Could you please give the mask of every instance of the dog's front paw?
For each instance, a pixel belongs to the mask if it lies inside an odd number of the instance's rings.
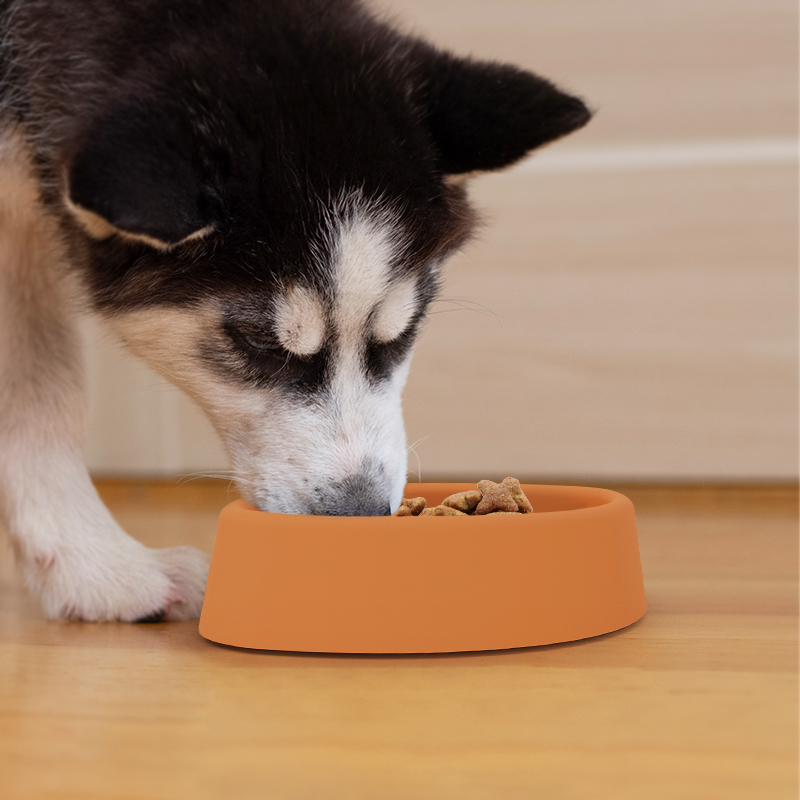
[[[179,547],[157,550],[149,549],[120,531],[104,540],[94,540],[92,548],[59,550],[45,561],[35,559],[27,564],[26,575],[30,589],[40,597],[46,615],[51,618],[91,621],[156,621],[198,618],[201,609],[208,568],[207,559],[203,553],[191,547]]]
[[[200,616],[209,567],[206,556],[200,551],[188,546],[182,546],[152,551],[158,559],[163,570],[170,582],[172,602],[162,609],[162,618],[170,620],[194,619]]]

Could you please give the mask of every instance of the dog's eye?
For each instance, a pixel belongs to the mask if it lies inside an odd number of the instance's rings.
[[[226,331],[236,344],[240,346],[260,353],[282,349],[274,337],[269,333],[256,329],[239,327],[231,325],[226,325]]]
[[[261,337],[247,332],[240,332],[241,337],[248,346],[256,350],[261,351],[275,349],[275,344],[273,340],[265,337]]]

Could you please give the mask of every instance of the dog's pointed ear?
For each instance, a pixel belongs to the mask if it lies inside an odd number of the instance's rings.
[[[81,139],[67,168],[66,206],[94,239],[104,239],[116,235],[126,239],[144,242],[159,249],[167,250],[185,241],[201,237],[212,230],[219,217],[219,204],[216,194],[204,179],[200,162],[190,133],[163,111],[131,106],[121,108],[94,123]]]
[[[532,150],[584,126],[591,117],[591,112],[581,100],[563,92],[548,81],[532,73],[507,65],[456,58],[447,54],[436,54],[428,71],[428,122],[444,174],[454,175],[501,169],[519,160]]]

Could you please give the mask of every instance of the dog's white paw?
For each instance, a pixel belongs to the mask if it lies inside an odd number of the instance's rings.
[[[106,539],[95,538],[82,542],[80,548],[58,548],[55,552],[26,559],[26,579],[32,591],[40,597],[47,617],[89,621],[107,621],[148,622],[197,618],[200,613],[209,565],[204,554],[192,547],[179,547],[157,550],[147,548],[117,529]]]
[[[155,554],[168,578],[177,599],[165,610],[165,618],[171,620],[194,619],[200,616],[209,568],[207,557],[200,551],[188,546],[182,546],[151,551]]]

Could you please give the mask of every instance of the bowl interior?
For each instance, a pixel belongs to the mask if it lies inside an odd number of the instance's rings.
[[[483,523],[506,521],[515,522],[525,520],[530,523],[540,514],[563,514],[582,509],[597,508],[620,500],[621,496],[610,490],[586,487],[522,484],[522,488],[532,505],[534,514],[513,516],[503,515],[469,516],[469,523],[474,524],[479,520]],[[241,500],[239,504],[265,525],[271,525],[271,518],[283,525],[311,525],[318,530],[341,531],[344,527],[352,530],[362,529],[366,526],[381,529],[411,520],[424,524],[430,520],[439,525],[452,525],[463,519],[459,516],[445,517],[344,517],[285,514],[270,512],[260,512]],[[456,493],[476,489],[476,483],[410,483],[405,486],[403,496],[407,498],[424,496],[428,508],[438,505],[447,497]]]
[[[588,487],[558,486],[522,484],[522,488],[532,505],[534,513],[563,512],[595,507],[607,504],[613,500],[614,494],[606,490]],[[427,507],[439,505],[449,494],[476,489],[476,483],[411,483],[406,485],[403,497],[426,497]]]

